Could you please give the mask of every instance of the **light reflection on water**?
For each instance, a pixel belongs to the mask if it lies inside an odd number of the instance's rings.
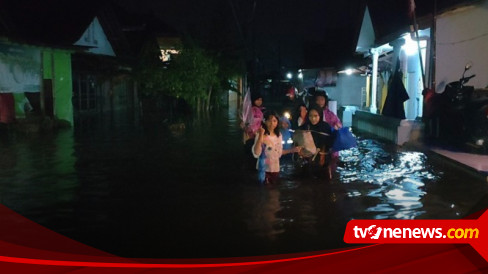
[[[373,206],[366,208],[364,212],[372,212],[375,214],[374,218],[381,219],[412,219],[425,213],[421,199],[426,193],[423,189],[426,181],[435,182],[441,177],[432,172],[426,164],[426,155],[420,152],[395,152],[397,153],[386,152],[381,144],[373,140],[368,139],[358,140],[358,147],[346,151],[342,151],[340,155],[341,156],[342,166],[338,168],[339,179],[342,183],[351,184],[371,184],[366,193],[355,190],[348,193],[348,197],[359,197],[363,195],[376,198],[378,203]]]

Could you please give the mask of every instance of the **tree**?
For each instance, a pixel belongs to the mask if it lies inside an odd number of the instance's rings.
[[[219,76],[218,78],[219,67],[212,57],[203,49],[198,47],[184,48],[181,52],[161,74],[161,82],[163,93],[179,98],[180,97],[199,110],[205,109],[209,109],[212,92],[219,84]]]
[[[175,98],[180,98],[199,111],[204,110],[209,110],[214,106],[218,105],[223,92],[227,92],[229,85],[229,79],[235,79],[243,75],[245,69],[241,56],[242,52],[238,49],[228,50],[230,49],[209,50],[205,49],[199,45],[191,38],[187,36],[184,46],[179,47],[180,54],[172,56],[172,60],[168,63],[163,63],[159,58],[160,53],[159,48],[155,43],[147,43],[139,60],[139,65],[136,71],[140,92],[143,96],[158,97],[162,95],[169,96]]]

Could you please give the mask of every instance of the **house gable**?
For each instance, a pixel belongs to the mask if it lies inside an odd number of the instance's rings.
[[[95,17],[78,41],[73,44],[79,46],[84,46],[89,47],[88,52],[95,54],[113,56],[115,56],[115,53],[97,17]]]
[[[363,18],[360,32],[356,48],[356,52],[362,53],[366,53],[374,46],[375,38],[375,34],[368,7],[366,7]]]

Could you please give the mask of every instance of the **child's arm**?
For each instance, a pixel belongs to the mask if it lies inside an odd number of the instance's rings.
[[[257,132],[255,139],[254,145],[253,145],[252,150],[253,156],[258,159],[262,152],[262,145],[264,137],[264,132],[265,132],[264,128],[261,127]]]
[[[282,151],[282,155],[284,155],[292,153],[300,153],[300,152],[302,148],[301,146],[298,146],[294,147],[290,149],[283,149]]]
[[[337,115],[336,115],[332,112],[329,109],[329,118],[331,121],[331,125],[333,125],[333,128],[337,130],[337,129],[342,128],[342,124],[340,120]]]
[[[334,121],[335,119],[334,126],[334,127],[337,131],[337,129],[342,128],[342,124],[339,118],[337,117],[339,116],[334,115]]]

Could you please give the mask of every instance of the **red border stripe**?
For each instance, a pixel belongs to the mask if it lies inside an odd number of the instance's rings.
[[[97,262],[75,261],[47,260],[14,257],[0,256],[0,261],[3,262],[23,264],[37,265],[60,266],[94,267],[117,268],[207,268],[224,267],[245,266],[269,264],[296,261],[316,258],[355,251],[372,247],[377,245],[370,245],[362,247],[329,253],[302,257],[297,257],[284,259],[250,262],[232,263],[210,264],[160,264],[130,263],[111,263]]]

